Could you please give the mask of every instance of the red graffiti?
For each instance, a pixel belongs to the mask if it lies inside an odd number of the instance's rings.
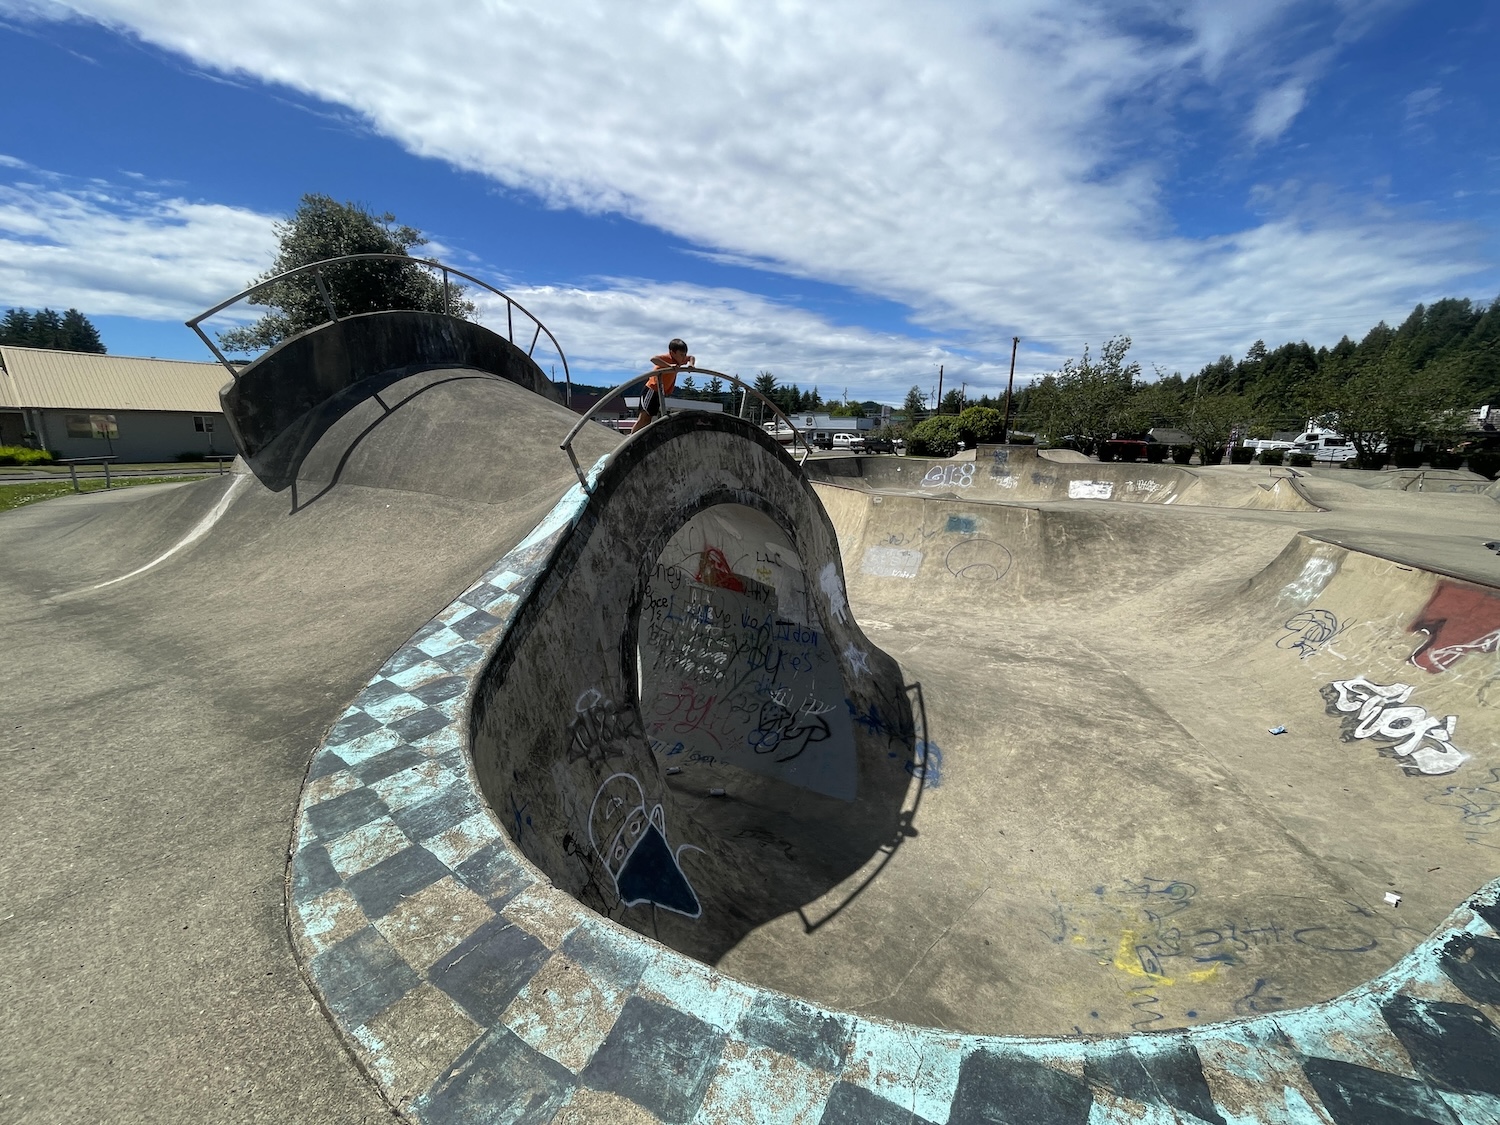
[[[696,581],[704,585],[725,589],[740,593],[746,592],[743,581],[734,573],[724,554],[718,547],[706,546],[702,549]]]
[[[1444,672],[1466,654],[1500,652],[1500,596],[1487,589],[1442,582],[1417,619],[1411,626],[1410,631],[1428,633],[1427,639],[1411,656],[1412,663],[1432,673]]]

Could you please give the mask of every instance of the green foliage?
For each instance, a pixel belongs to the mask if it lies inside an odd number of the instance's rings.
[[[1262,465],[1269,466],[1278,466],[1283,464],[1284,449],[1277,448],[1262,450],[1259,455],[1259,461]]]
[[[1306,453],[1292,452],[1288,451],[1284,462],[1289,466],[1294,467],[1311,467],[1314,462],[1314,456],[1310,453]]]
[[[971,448],[981,442],[992,443],[1000,441],[1003,430],[1003,416],[1000,411],[988,407],[970,406],[957,415],[957,423],[961,439]]]
[[[107,353],[95,326],[77,308],[71,308],[61,315],[48,307],[32,313],[20,308],[10,308],[0,322],[0,344],[100,354]]]
[[[1139,364],[1125,361],[1132,342],[1128,336],[1119,336],[1106,341],[1097,360],[1091,356],[1089,348],[1085,346],[1081,359],[1068,359],[1052,379],[1047,422],[1049,434],[1070,434],[1093,447],[1114,433],[1129,430],[1131,399],[1138,386]]]
[[[418,229],[397,224],[391,213],[375,214],[355,202],[338,203],[326,194],[306,194],[289,220],[276,225],[281,247],[270,269],[255,281],[260,282],[305,265],[350,254],[385,253],[408,256],[411,249],[427,243]],[[376,261],[344,263],[323,270],[323,279],[338,317],[395,309],[415,309],[468,318],[475,311],[462,286],[452,284],[445,298],[441,277],[426,267],[400,261]],[[297,333],[327,322],[330,318],[315,276],[310,271],[262,291],[249,301],[271,309],[258,322],[220,333],[220,341],[227,351],[244,353],[270,348]]]
[[[1169,449],[1170,457],[1174,464],[1189,465],[1194,451],[1194,446],[1185,444],[1172,444]]]
[[[1251,448],[1242,446],[1234,446],[1229,450],[1230,463],[1238,465],[1251,464],[1255,458],[1255,450]]]
[[[914,423],[918,420],[918,416],[926,410],[926,400],[918,385],[913,385],[908,392],[902,406],[902,410],[905,414],[909,422]]]
[[[962,412],[966,405],[963,393],[960,388],[954,388],[945,393],[942,397],[938,409],[938,413],[943,414],[957,415]]]
[[[34,449],[22,446],[0,446],[0,465],[25,465],[50,463],[55,459],[51,451]]]
[[[1204,465],[1217,464],[1222,457],[1224,447],[1228,444],[1233,427],[1247,414],[1249,407],[1244,397],[1227,394],[1221,394],[1203,397],[1191,403],[1178,420],[1178,428],[1188,435],[1200,454],[1200,462]]]
[[[912,428],[910,435],[910,453],[918,456],[951,457],[958,451],[958,444],[961,439],[958,417],[954,415],[938,415],[924,421]]]
[[[846,402],[835,402],[829,405],[827,412],[831,417],[843,417],[862,418],[866,417],[866,411],[860,403]]]

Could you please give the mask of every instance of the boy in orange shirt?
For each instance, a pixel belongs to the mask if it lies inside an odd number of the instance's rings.
[[[665,399],[674,392],[678,368],[695,366],[695,357],[688,354],[686,342],[679,338],[674,338],[669,343],[668,354],[653,356],[651,362],[658,372],[648,378],[638,417],[630,433],[634,434],[663,413]]]

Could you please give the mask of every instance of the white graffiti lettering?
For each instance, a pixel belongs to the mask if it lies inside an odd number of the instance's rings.
[[[970,488],[973,484],[975,466],[973,462],[964,464],[935,464],[929,467],[921,482],[921,487],[949,487]]]
[[[1113,482],[1102,481],[1073,480],[1068,482],[1068,495],[1070,499],[1084,499],[1107,500],[1112,498],[1114,486]]]
[[[1411,685],[1400,683],[1381,685],[1360,676],[1331,683],[1323,690],[1331,712],[1350,716],[1346,737],[1359,740],[1377,738],[1390,742],[1389,752],[1398,758],[1409,759],[1409,770],[1430,775],[1448,774],[1458,769],[1470,756],[1452,744],[1458,717],[1451,715],[1441,718],[1429,715],[1423,707],[1407,703],[1414,689]]]

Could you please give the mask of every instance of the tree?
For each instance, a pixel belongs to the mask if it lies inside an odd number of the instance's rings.
[[[910,423],[915,423],[918,419],[918,415],[925,411],[926,405],[926,400],[918,385],[913,385],[908,392],[904,401],[902,409]]]
[[[70,308],[60,315],[48,307],[33,314],[21,308],[8,309],[0,325],[0,344],[101,354],[106,354],[106,349],[95,326],[77,308]]]
[[[962,412],[966,404],[963,392],[958,388],[953,388],[943,395],[938,408],[938,413],[956,415]]]
[[[716,376],[709,379],[705,387],[705,393],[709,401],[717,402],[723,404],[725,401],[723,395],[723,381]]]
[[[1128,428],[1127,407],[1136,388],[1140,369],[1139,364],[1124,362],[1132,343],[1129,336],[1117,336],[1106,341],[1096,362],[1086,344],[1081,360],[1068,359],[1055,377],[1054,423],[1061,421],[1066,427],[1065,432],[1082,439],[1092,448],[1115,432]]]
[[[776,377],[768,370],[762,370],[756,374],[754,382],[755,389],[767,398],[774,400],[777,389]],[[757,410],[757,419],[763,421],[766,411],[765,402],[758,400],[756,404]]]
[[[355,202],[338,203],[326,194],[306,194],[289,220],[275,225],[281,246],[271,268],[255,281],[260,282],[305,265],[350,254],[384,253],[408,256],[411,249],[427,243],[418,229],[397,224],[391,213],[375,214]],[[475,310],[461,286],[451,284],[445,298],[442,280],[426,267],[400,261],[345,262],[321,271],[333,307],[340,317],[394,309],[417,309],[468,318]],[[270,348],[297,333],[329,321],[330,317],[316,278],[310,271],[260,292],[249,301],[272,310],[255,323],[221,332],[220,342],[228,351],[247,352]]]
[[[1176,421],[1176,427],[1186,433],[1199,451],[1201,464],[1206,465],[1217,464],[1222,458],[1233,428],[1243,420],[1249,405],[1241,395],[1218,394],[1203,396],[1195,401],[1190,399],[1183,405],[1183,412]]]
[[[910,452],[919,456],[951,457],[956,453],[961,436],[958,417],[954,415],[935,415],[912,428],[910,432]]]
[[[1363,462],[1367,463],[1380,447],[1450,437],[1459,424],[1456,419],[1463,401],[1463,387],[1456,363],[1433,363],[1416,372],[1409,346],[1404,340],[1382,336],[1368,359],[1356,357],[1351,370],[1331,369],[1319,387],[1319,419],[1348,439]]]

